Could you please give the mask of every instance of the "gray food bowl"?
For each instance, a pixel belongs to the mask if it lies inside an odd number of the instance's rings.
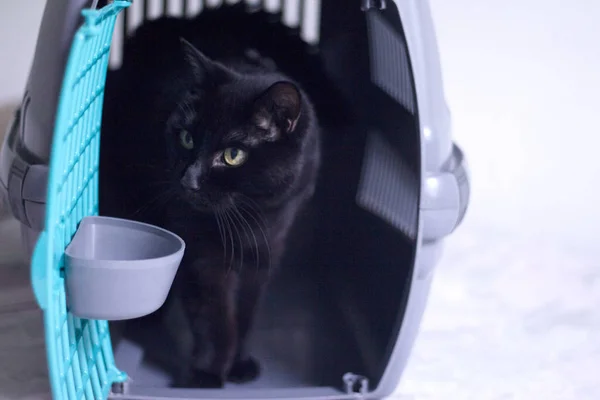
[[[117,320],[137,318],[155,312],[165,301],[184,253],[185,243],[180,237],[166,230],[150,225],[133,221],[106,217],[87,217],[82,220],[74,237],[65,252],[67,303],[70,311],[79,318],[110,320]]]

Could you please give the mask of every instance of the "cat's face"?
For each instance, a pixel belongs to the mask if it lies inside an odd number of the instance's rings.
[[[194,85],[182,96],[177,108],[170,117],[167,124],[167,142],[172,183],[182,198],[196,209],[206,211],[226,208],[249,201],[259,205],[276,203],[291,190],[301,171],[302,138],[307,127],[300,120],[303,112],[300,92],[293,83],[257,76],[242,76],[208,59],[190,44],[184,41],[185,54],[194,72]]]

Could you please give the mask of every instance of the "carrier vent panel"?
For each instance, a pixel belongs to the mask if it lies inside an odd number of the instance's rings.
[[[383,136],[376,132],[370,132],[367,139],[363,164],[356,202],[362,207],[376,215],[403,232],[410,239],[415,240],[417,235],[417,229],[419,186],[417,178],[405,164],[401,157],[396,153],[394,147],[387,143]]]
[[[413,81],[410,69],[410,65],[407,48],[401,35],[377,12],[369,12],[367,17],[371,54],[370,53],[371,71],[371,78],[374,84],[375,84],[402,105],[410,112],[414,114],[416,110],[414,99]]]
[[[283,24],[298,31],[301,38],[306,42],[312,45],[318,45],[320,40],[321,6],[321,0],[134,0],[129,8],[117,18],[111,47],[110,64],[110,69],[118,69],[122,61],[123,46],[125,38],[146,21],[150,21],[165,16],[193,19],[206,9],[216,9],[220,7],[236,5],[240,3],[244,3],[248,12],[264,11],[279,16]]]

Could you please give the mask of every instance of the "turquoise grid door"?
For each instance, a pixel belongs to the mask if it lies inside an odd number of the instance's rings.
[[[76,231],[79,223],[84,217],[98,214],[98,180],[101,122],[104,91],[112,35],[117,15],[129,5],[129,1],[116,0],[101,9],[87,9],[82,11],[84,22],[75,35],[72,43],[61,90],[52,144],[48,184],[45,227],[39,238],[32,260],[31,275],[34,292],[39,305],[43,310],[49,375],[53,398],[58,400],[107,399],[112,384],[126,380],[126,375],[116,368],[111,345],[108,323],[104,321],[78,319],[67,310],[64,276],[64,252]]]

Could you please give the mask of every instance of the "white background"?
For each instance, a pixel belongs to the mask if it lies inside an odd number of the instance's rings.
[[[600,0],[431,0],[439,43],[447,97],[453,113],[454,137],[467,153],[472,173],[473,197],[466,223],[447,241],[446,254],[438,269],[420,335],[401,387],[403,393],[413,393],[417,399],[600,399],[600,239],[600,161],[600,17]]]
[[[431,0],[440,49],[447,97],[452,110],[455,140],[465,149],[472,174],[472,203],[466,220],[447,242],[446,253],[438,269],[423,326],[399,391],[419,399],[461,400],[512,399],[600,399],[600,189],[600,155],[600,4],[600,0]],[[0,1],[0,108],[19,99],[28,72],[44,0]]]

